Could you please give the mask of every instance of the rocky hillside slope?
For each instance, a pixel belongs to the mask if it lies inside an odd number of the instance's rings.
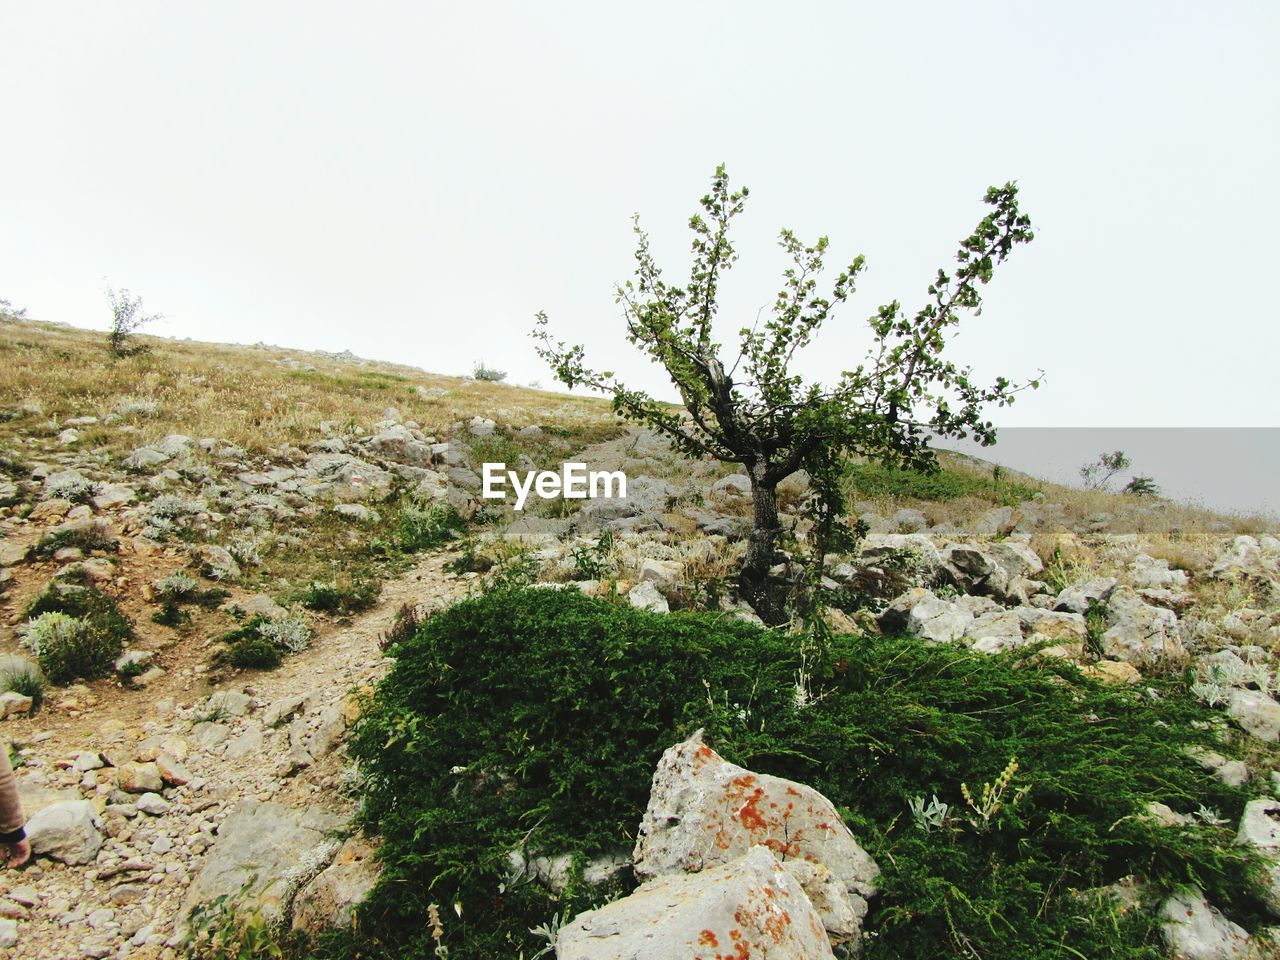
[[[357,802],[341,743],[364,695],[382,674],[384,637],[491,580],[560,583],[646,609],[719,608],[750,619],[728,589],[750,516],[746,478],[715,462],[687,463],[653,436],[617,424],[604,403],[331,355],[150,339],[148,352],[112,360],[99,333],[7,320],[0,324],[0,582],[6,625],[0,639],[0,702],[37,853],[34,864],[0,878],[0,941],[34,957],[180,956],[186,934],[228,897],[272,924],[312,931],[343,924],[376,875],[372,843],[344,828]],[[1195,758],[1219,776],[1270,796],[1280,708],[1274,697],[1280,636],[1280,543],[1265,523],[1148,500],[1065,490],[955,459],[940,481],[863,465],[851,467],[848,491],[870,533],[852,555],[832,559],[825,580],[833,629],[898,631],[991,654],[1034,645],[1112,684],[1141,684],[1145,674],[1187,670],[1242,760],[1208,752]],[[538,502],[522,513],[478,502],[481,462],[550,469],[568,458],[628,474],[627,498]],[[791,530],[803,538],[806,486],[802,475],[784,485],[782,504]]]

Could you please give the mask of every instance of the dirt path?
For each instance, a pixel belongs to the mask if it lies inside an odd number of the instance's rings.
[[[29,816],[49,802],[86,799],[93,804],[105,841],[90,864],[71,867],[43,857],[19,871],[7,871],[0,880],[0,915],[18,920],[18,955],[44,958],[87,957],[170,957],[180,955],[171,939],[173,924],[188,885],[227,812],[241,799],[252,798],[298,808],[320,807],[348,814],[355,801],[345,790],[337,744],[346,725],[345,701],[351,691],[375,682],[386,672],[378,642],[405,603],[435,610],[466,594],[467,580],[443,572],[446,555],[432,554],[384,586],[377,606],[346,623],[322,624],[310,647],[270,672],[234,672],[212,688],[197,656],[166,655],[167,673],[144,691],[125,691],[105,681],[71,693],[72,707],[48,707],[31,718],[6,721],[5,733],[23,748],[19,780]],[[163,804],[143,803],[160,811],[154,815],[138,810],[139,795],[123,795],[117,787],[118,767],[152,759],[159,748],[174,754],[192,778],[188,784],[164,788]]]

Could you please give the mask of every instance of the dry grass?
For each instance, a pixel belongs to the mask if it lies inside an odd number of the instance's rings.
[[[606,401],[426,373],[410,367],[272,347],[250,347],[138,336],[148,351],[118,360],[109,354],[103,333],[31,321],[0,321],[0,404],[12,414],[27,406],[40,411],[0,426],[4,433],[52,432],[69,418],[112,414],[125,401],[149,401],[157,405],[155,414],[127,414],[123,430],[83,429],[80,447],[91,445],[115,451],[160,439],[170,433],[225,439],[255,454],[287,444],[299,444],[323,436],[319,425],[327,420],[342,429],[368,426],[382,419],[381,412],[392,405],[430,431],[443,432],[454,421],[481,414],[514,426],[557,424],[573,428],[617,423]]]

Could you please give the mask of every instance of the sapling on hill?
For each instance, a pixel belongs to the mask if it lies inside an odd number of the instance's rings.
[[[740,593],[766,622],[779,625],[787,619],[785,585],[771,576],[781,534],[776,490],[781,480],[804,468],[814,488],[815,552],[819,558],[847,532],[840,478],[850,453],[877,461],[929,469],[935,466],[930,439],[972,437],[985,446],[995,441],[995,427],[984,418],[987,407],[1008,405],[1021,388],[1039,385],[1036,378],[1017,385],[1003,376],[984,386],[943,353],[962,316],[981,313],[980,289],[1015,246],[1032,240],[1031,220],[1019,211],[1015,184],[989,188],[983,200],[992,209],[960,244],[953,270],[939,269],[923,306],[911,314],[896,300],[882,306],[869,318],[870,342],[864,359],[831,385],[808,383],[792,368],[796,353],[808,345],[834,308],[852,294],[865,259],[858,255],[837,276],[829,294],[819,293],[818,281],[829,245],[826,236],[806,245],[791,230],[781,230],[779,244],[791,260],[768,319],[739,329],[737,358],[727,359],[715,333],[721,282],[738,257],[728,235],[732,220],[744,210],[748,189],[732,190],[723,164],[689,224],[693,232],[691,275],[684,287],[667,283],[652,255],[648,236],[635,219],[637,265],[634,279],[616,288],[630,342],[666,370],[679,396],[683,411],[627,386],[612,373],[586,367],[584,348],[551,338],[546,313],[539,313],[533,333],[539,354],[567,387],[583,386],[611,395],[616,413],[656,430],[686,454],[741,464],[750,478],[754,520],[746,556],[737,580]]]
[[[123,357],[142,352],[146,349],[132,340],[132,335],[143,326],[163,318],[161,314],[145,314],[142,308],[142,298],[133,294],[127,289],[116,290],[108,287],[106,294],[112,313],[112,322],[108,337],[108,343],[111,354],[115,357]]]

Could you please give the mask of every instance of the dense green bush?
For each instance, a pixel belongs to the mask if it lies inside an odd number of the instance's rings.
[[[425,920],[430,903],[442,905],[444,943],[455,957],[529,958],[541,945],[529,929],[563,912],[573,914],[623,890],[595,891],[573,882],[559,899],[510,871],[508,853],[522,847],[531,855],[571,852],[579,866],[590,856],[631,848],[660,753],[702,726],[710,743],[732,761],[809,784],[830,797],[883,869],[882,893],[872,904],[868,958],[1160,957],[1163,952],[1149,917],[1135,912],[1120,920],[1103,901],[1071,895],[1136,873],[1162,888],[1189,880],[1247,925],[1256,921],[1256,904],[1242,893],[1249,864],[1228,828],[1206,824],[1162,830],[1137,816],[1149,800],[1192,811],[1202,803],[1229,819],[1239,816],[1246,795],[1215,780],[1183,755],[1183,748],[1210,736],[1192,723],[1207,716],[1173,681],[1154,693],[1096,685],[1065,665],[1045,666],[902,638],[838,636],[818,671],[807,706],[797,706],[796,679],[801,663],[794,638],[711,614],[653,615],[559,590],[492,591],[428,619],[412,638],[389,649],[396,662],[352,734],[351,747],[363,773],[366,824],[383,835],[384,875],[361,914],[362,941],[338,938],[313,949],[317,956],[430,956],[435,945]],[[934,794],[960,812],[963,783],[977,792],[1016,756],[1021,765],[1012,787],[1028,793],[984,831],[957,817],[928,832],[915,825],[907,801]]]
[[[114,598],[93,586],[69,584],[53,581],[28,607],[25,614],[32,622],[28,630],[28,640],[49,683],[65,685],[76,679],[93,679],[110,674],[127,641],[133,637],[133,624],[119,609]],[[61,621],[43,619],[46,614],[59,614],[76,623],[75,627],[64,624],[54,631],[46,631],[42,623],[52,625]]]

